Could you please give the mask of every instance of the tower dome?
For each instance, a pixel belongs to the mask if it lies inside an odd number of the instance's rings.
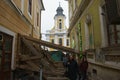
[[[57,11],[58,14],[63,14],[63,10],[61,6],[59,4],[59,6],[56,11]]]
[[[56,11],[58,13],[54,16],[56,17],[57,16],[64,16],[65,18],[65,15],[63,13],[64,10],[62,8],[60,4],[59,5],[59,6]]]

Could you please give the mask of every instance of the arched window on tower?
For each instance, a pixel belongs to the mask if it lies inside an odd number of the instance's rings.
[[[59,25],[59,29],[62,29],[62,23],[60,21]]]
[[[59,19],[59,29],[62,29],[62,25],[61,21],[63,20]]]

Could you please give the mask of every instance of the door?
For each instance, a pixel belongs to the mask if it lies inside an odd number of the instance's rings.
[[[11,80],[11,66],[12,52],[12,45],[13,37],[4,33],[0,32],[0,80]]]

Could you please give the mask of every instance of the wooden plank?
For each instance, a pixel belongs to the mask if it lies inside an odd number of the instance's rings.
[[[23,37],[22,39],[24,44],[28,47],[31,52],[37,56],[42,57],[42,54],[41,56],[39,52],[37,52],[37,50],[33,47],[34,46],[30,44],[28,40],[27,40]],[[46,60],[42,58],[43,59],[40,59],[41,64],[45,67],[50,70],[52,70],[52,68],[50,66],[49,62]]]
[[[56,76],[64,76],[64,73],[62,72],[51,71],[47,71],[43,70],[43,75]]]
[[[47,80],[70,80],[66,77],[47,77]]]
[[[27,61],[26,64],[22,65],[19,65],[17,68],[28,70],[32,71],[36,71],[39,72],[40,68],[40,67],[30,61]]]
[[[45,46],[56,49],[60,50],[71,53],[78,54],[79,54],[79,51],[75,51],[74,49],[63,46],[55,44],[52,44],[52,43],[41,40],[34,38],[29,37],[24,35],[25,36],[21,35],[21,37],[23,37],[28,40],[32,41],[41,45]]]
[[[49,53],[47,53],[49,52],[37,46],[33,46],[37,49],[38,52],[39,50],[40,54],[41,52],[44,57],[44,59],[45,59],[52,65],[50,66],[56,67],[55,62],[56,61],[53,61]]]
[[[10,2],[12,1],[8,0],[9,2],[7,4],[5,0],[2,0],[0,3],[0,22],[2,26],[6,27],[6,28],[11,30],[16,33],[20,33],[25,35],[25,34],[29,35],[31,33],[31,29],[28,24],[24,19],[23,21],[23,16],[19,15],[15,9],[16,8],[12,8],[14,7],[9,3]]]
[[[26,63],[31,66],[28,66],[32,69],[30,70],[36,71],[40,71],[40,67],[33,63],[34,62],[28,61]]]
[[[31,57],[27,55],[22,55],[20,57],[22,62],[23,61],[27,61],[32,60],[41,59],[41,57],[39,56],[33,56]]]

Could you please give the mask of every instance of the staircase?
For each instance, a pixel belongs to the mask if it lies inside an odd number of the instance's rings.
[[[62,62],[56,62],[52,60],[50,54],[48,53],[50,52],[41,47],[42,46],[50,47],[53,48],[61,50],[66,52],[70,52],[78,54],[77,53],[77,52],[70,48],[65,47],[54,44],[47,42],[43,41],[33,38],[27,36],[19,35],[18,40],[19,38],[18,45],[19,43],[18,48],[18,55],[19,55],[17,64],[17,68],[23,69],[29,72],[36,72],[40,73],[39,72],[42,68],[43,77],[42,75],[43,79],[44,80],[68,80],[68,78],[64,76],[65,69],[64,68]],[[43,67],[40,67],[41,66]]]

